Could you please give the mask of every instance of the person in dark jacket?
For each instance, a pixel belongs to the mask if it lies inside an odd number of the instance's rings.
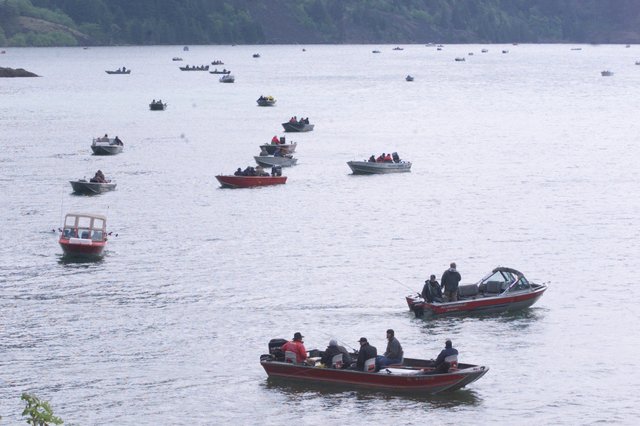
[[[449,269],[444,272],[441,279],[441,286],[444,290],[444,293],[448,301],[451,302],[457,301],[457,296],[459,283],[461,280],[461,276],[456,269],[456,263],[452,262]]]
[[[361,371],[365,371],[365,362],[370,359],[377,357],[377,350],[374,346],[370,345],[365,337],[361,337],[359,340],[360,345],[360,349],[357,360],[355,368],[353,366],[351,367],[355,369]]]
[[[443,302],[442,296],[442,292],[439,284],[436,279],[436,276],[432,274],[429,280],[425,281],[425,284],[422,291],[421,295],[426,301],[430,303],[437,302]]]
[[[383,356],[376,356],[376,365],[378,370],[387,366],[394,364],[402,364],[403,360],[403,350],[401,345],[397,338],[394,337],[394,329],[388,329],[386,335],[388,341],[386,350]]]
[[[340,368],[348,368],[352,364],[352,360],[350,355],[346,349],[342,346],[339,346],[336,339],[331,339],[328,346],[325,350],[323,355],[321,361],[327,368],[332,368],[333,366],[332,360],[335,355],[342,354],[342,362]]]
[[[434,363],[435,372],[440,373],[448,373],[450,366],[457,366],[457,362],[458,350],[452,347],[452,341],[448,338],[445,343],[445,347],[440,353]]]

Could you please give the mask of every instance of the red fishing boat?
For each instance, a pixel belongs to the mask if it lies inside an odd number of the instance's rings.
[[[286,184],[287,176],[247,176],[225,175],[217,175],[216,178],[220,183],[222,188],[244,188],[266,186],[282,184]]]
[[[529,282],[522,273],[514,269],[505,267],[498,267],[475,284],[458,286],[458,300],[452,302],[446,301],[438,295],[430,294],[426,295],[428,300],[424,299],[421,294],[407,296],[406,300],[410,310],[414,312],[417,318],[423,316],[432,317],[444,315],[472,313],[498,313],[515,311],[527,308],[534,304],[543,294],[548,289],[546,285]]]
[[[69,256],[86,257],[90,258],[95,257],[101,257],[107,241],[106,222],[106,217],[101,215],[74,213],[70,213],[66,215],[59,243],[63,250],[65,255]]]
[[[277,355],[278,350],[270,347],[270,353],[261,356],[261,364],[269,378],[274,378],[305,382],[311,384],[333,384],[351,388],[366,388],[398,392],[408,392],[412,394],[432,394],[460,389],[477,380],[487,373],[490,368],[483,366],[460,363],[456,363],[445,372],[436,371],[433,360],[404,358],[403,363],[383,368],[379,371],[375,371],[375,364],[371,364],[374,368],[369,372],[347,369],[328,368],[318,362],[323,353],[317,350],[308,351],[313,365],[285,362],[283,357]]]

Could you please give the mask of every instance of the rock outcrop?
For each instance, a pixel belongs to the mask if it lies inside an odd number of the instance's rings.
[[[0,67],[0,77],[39,77],[36,74],[26,70],[22,68],[12,69],[14,68],[6,68]]]

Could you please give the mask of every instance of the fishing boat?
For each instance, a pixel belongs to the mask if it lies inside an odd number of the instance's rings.
[[[404,358],[402,364],[393,365],[376,371],[374,357],[364,363],[368,371],[324,367],[320,362],[323,352],[314,349],[309,352],[310,365],[284,361],[286,357],[277,353],[282,349],[270,347],[270,353],[261,355],[260,362],[270,379],[289,380],[306,383],[310,385],[321,384],[332,384],[349,389],[364,388],[395,392],[427,395],[458,390],[479,379],[489,371],[488,367],[478,365],[455,362],[445,373],[435,369],[433,360]],[[272,341],[280,341],[283,339],[273,339]],[[353,357],[357,357],[354,352]]]
[[[120,68],[122,69],[112,70],[107,70],[105,71],[106,73],[111,75],[116,74],[129,74],[131,73],[131,69],[127,69],[124,67]]]
[[[263,151],[270,155],[274,155],[277,150],[284,154],[291,154],[295,152],[297,146],[297,142],[294,142],[290,144],[266,144],[260,145],[261,151]]]
[[[463,57],[456,57],[454,60],[454,61],[459,62],[464,62],[465,60],[465,58]]]
[[[180,57],[174,57],[173,56],[172,61],[182,61],[184,60]]]
[[[192,66],[186,65],[188,66],[180,67],[179,67],[181,71],[208,71],[209,69],[209,65]]]
[[[306,121],[290,121],[288,122],[282,123],[283,129],[284,127],[285,132],[306,132],[314,130],[314,125],[310,124]]]
[[[257,100],[258,107],[259,106],[274,106],[276,103],[276,99],[272,96],[263,96],[261,95]]]
[[[153,100],[149,105],[150,110],[153,111],[164,111],[167,107],[167,103],[163,103],[161,100],[157,101]]]
[[[252,56],[254,57],[252,58],[259,58],[262,56],[258,53],[254,53]]]
[[[106,137],[94,138],[92,142],[91,148],[95,156],[96,155],[114,155],[123,152],[123,143],[117,136],[114,138],[110,138]]]
[[[449,302],[435,295],[426,295],[431,301],[424,299],[420,294],[407,296],[406,300],[410,310],[415,313],[416,317],[435,317],[444,315],[474,313],[499,313],[515,311],[530,307],[543,295],[547,288],[546,284],[537,284],[528,281],[520,271],[506,267],[497,267],[475,284],[460,285],[458,289],[458,300]]]
[[[233,83],[235,82],[235,78],[234,76],[230,74],[225,74],[227,75],[223,75],[219,80],[219,82],[224,83]]]
[[[211,65],[224,65],[224,62],[221,60],[215,60],[211,62]]]
[[[411,82],[414,81],[414,77],[410,75],[407,75],[405,79],[407,82]]]
[[[65,216],[64,226],[60,237],[59,242],[66,256],[93,258],[98,258],[102,256],[107,241],[106,222],[106,217],[101,215],[81,213],[70,213]]]
[[[216,178],[220,183],[222,188],[245,188],[267,186],[282,184],[286,184],[287,176],[247,176],[225,175],[217,175]]]
[[[69,181],[75,193],[87,195],[93,195],[98,194],[109,191],[115,190],[116,186],[116,183],[110,180],[106,182],[92,182],[85,179],[81,179],[73,181]]]
[[[384,174],[395,173],[410,172],[411,170],[412,162],[401,160],[395,151],[392,155],[393,161],[387,162],[383,162],[367,160],[359,161],[352,161],[346,162],[354,174]]]
[[[226,69],[218,70],[217,68],[213,69],[215,70],[209,71],[209,73],[214,74],[230,74],[231,72],[232,71]]]
[[[271,167],[275,166],[286,167],[290,167],[296,165],[297,161],[298,160],[291,155],[288,154],[284,155],[277,156],[273,155],[264,155],[254,156],[256,163],[264,167]]]
[[[606,77],[611,76],[615,75],[613,74],[615,73],[609,70],[605,70],[601,71],[601,76],[605,76]]]

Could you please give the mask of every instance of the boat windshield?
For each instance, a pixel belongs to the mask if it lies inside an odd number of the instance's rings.
[[[489,288],[493,288],[501,292],[505,290],[510,287],[513,283],[517,281],[517,276],[507,271],[496,271],[483,280],[480,284]]]
[[[530,290],[531,286],[527,279],[523,276],[518,280],[509,288],[509,292],[526,291]]]
[[[90,239],[94,241],[101,241],[104,239],[106,232],[106,221],[104,217],[87,215],[68,214],[65,218],[63,233],[63,237],[68,238],[73,238]]]

